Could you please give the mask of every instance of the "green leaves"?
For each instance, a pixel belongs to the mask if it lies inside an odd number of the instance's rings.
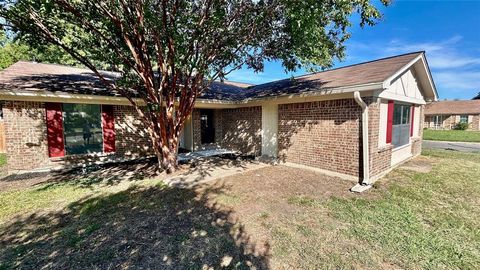
[[[257,71],[263,70],[263,60],[280,60],[287,71],[302,67],[314,69],[331,67],[334,58],[343,59],[345,48],[343,44],[350,36],[348,29],[351,25],[352,16],[357,14],[361,26],[375,24],[381,15],[377,8],[368,0],[332,1],[307,0],[303,1],[289,0],[265,1],[206,0],[192,1],[183,0],[173,1],[110,1],[24,0],[18,1],[3,1],[0,13],[31,45],[40,47],[52,42],[38,28],[32,18],[32,12],[62,42],[93,62],[104,67],[115,67],[121,70],[130,69],[118,51],[125,53],[124,57],[132,58],[131,53],[123,35],[130,37],[140,35],[146,47],[142,48],[140,43],[132,44],[137,50],[145,50],[154,66],[158,66],[158,54],[162,55],[167,64],[186,71],[193,68],[207,76],[216,71],[244,64]],[[166,61],[166,54],[173,54],[173,61]],[[386,5],[388,1],[384,0],[380,2]]]
[[[176,153],[176,143],[184,122],[193,109],[196,99],[215,79],[221,79],[234,70],[246,66],[256,71],[262,71],[266,60],[276,60],[281,62],[286,71],[292,71],[302,67],[311,70],[330,67],[335,59],[343,58],[345,50],[344,43],[350,36],[348,30],[354,13],[360,16],[360,25],[373,25],[380,16],[379,11],[367,0],[302,0],[112,0],[81,1],[77,0],[8,0],[0,2],[0,16],[6,20],[11,30],[15,31],[32,46],[43,49],[48,44],[61,48],[73,58],[94,72],[107,88],[128,98],[150,130],[151,139],[159,159],[166,161],[161,165],[169,171],[173,168],[171,153]],[[99,70],[105,68],[122,72],[122,78],[114,82],[105,78]],[[148,106],[139,106],[132,97],[140,97]]]

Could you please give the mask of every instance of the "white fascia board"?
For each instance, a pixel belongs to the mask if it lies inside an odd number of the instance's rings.
[[[397,101],[415,104],[424,105],[426,104],[425,100],[411,97],[403,96],[405,95],[400,95],[385,91],[383,91],[377,96],[380,98]]]
[[[420,59],[422,58],[422,54],[418,56],[411,61],[396,72],[391,76],[384,81],[383,84],[383,88],[386,89],[391,86],[392,81],[396,78],[398,77],[406,71],[414,64]]]
[[[422,54],[422,63],[426,71],[429,81],[430,84],[433,90],[434,94],[434,101],[437,101],[438,99],[438,93],[432,77],[431,74],[431,73],[426,60]]]

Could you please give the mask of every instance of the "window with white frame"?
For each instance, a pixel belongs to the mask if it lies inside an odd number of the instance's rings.
[[[459,122],[462,123],[468,123],[468,115],[460,115],[460,119]]]
[[[411,117],[410,118],[411,109],[411,105],[396,103],[394,105],[393,119],[392,134],[392,143],[395,148],[408,144],[410,139]]]
[[[441,115],[434,115],[433,117],[432,115],[434,125],[434,129],[441,129],[443,124],[442,125],[443,121],[443,116]]]

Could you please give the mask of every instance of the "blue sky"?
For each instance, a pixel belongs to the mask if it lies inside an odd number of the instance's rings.
[[[347,49],[347,56],[343,62],[337,62],[335,66],[338,67],[393,55],[416,51],[425,50],[430,67],[441,99],[470,99],[480,91],[480,0],[462,1],[420,1],[394,0],[390,7],[380,8],[385,17],[375,26],[362,28],[355,26],[351,27],[352,38],[346,43]],[[249,70],[243,69],[234,72],[227,76],[229,80],[245,82],[256,84],[289,77],[293,74],[286,74],[279,63],[272,62],[265,65],[264,73],[255,73]],[[299,71],[292,75],[300,75],[306,72]]]

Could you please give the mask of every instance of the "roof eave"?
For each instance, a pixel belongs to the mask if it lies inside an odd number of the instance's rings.
[[[119,97],[95,95],[72,94],[61,92],[63,93],[58,93],[46,91],[0,91],[0,100],[50,102],[77,103],[126,105],[130,105],[130,102],[126,98],[118,96]],[[367,91],[380,90],[382,86],[381,82],[373,83],[340,87],[320,89],[296,94],[271,96],[245,99],[236,101],[229,100],[207,99],[198,98],[195,103],[204,104],[242,105],[254,102],[258,102],[288,99],[289,100],[297,98],[301,99],[304,98],[323,96],[337,94],[348,93],[356,91]],[[142,99],[137,98],[133,100],[139,104],[144,104]]]

